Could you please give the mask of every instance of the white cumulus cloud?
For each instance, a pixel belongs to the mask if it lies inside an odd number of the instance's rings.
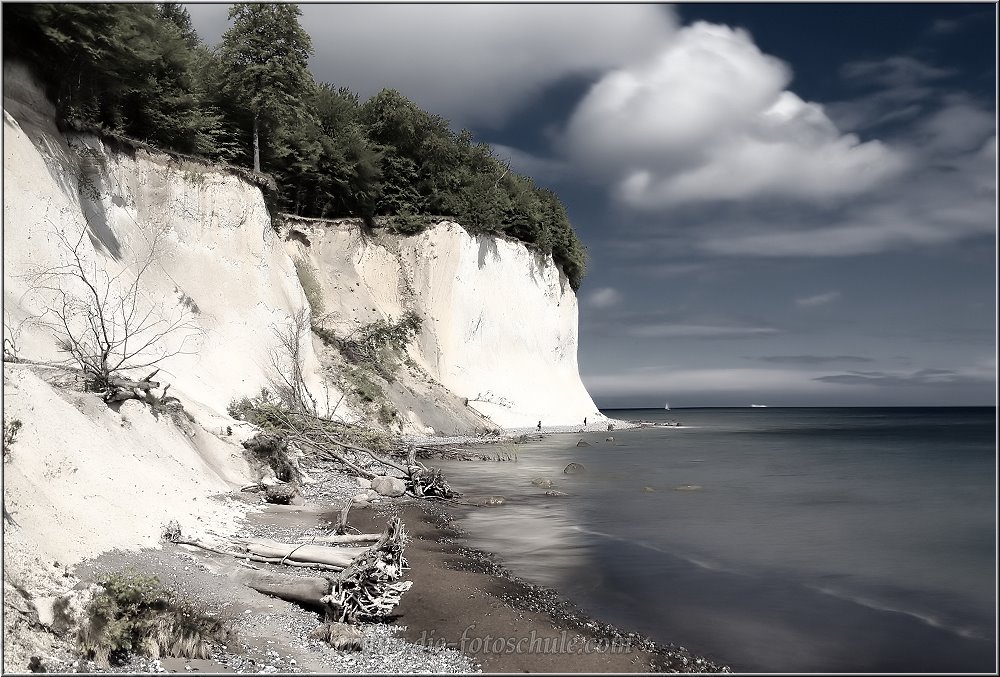
[[[861,142],[855,135],[841,133],[818,104],[807,102],[785,88],[792,77],[785,63],[760,51],[746,31],[700,22],[684,28],[656,55],[609,72],[591,88],[570,119],[563,140],[563,151],[596,173],[617,182],[619,198],[633,207],[654,209],[687,203],[777,196],[808,201],[823,201],[871,191],[906,167],[907,158],[878,141]]]

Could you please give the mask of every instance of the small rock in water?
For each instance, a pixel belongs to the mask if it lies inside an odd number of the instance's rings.
[[[492,496],[487,496],[474,499],[470,501],[473,505],[482,506],[497,506],[502,505],[506,502],[503,496],[494,495]]]
[[[297,487],[292,483],[286,484],[278,484],[267,487],[265,491],[265,498],[268,503],[286,505],[291,504],[297,493]]]
[[[584,472],[586,469],[584,465],[575,462],[571,462],[565,467],[563,472],[566,474],[576,474]]]
[[[549,490],[545,492],[545,496],[556,497],[566,496],[567,494],[563,492],[556,490]]]
[[[616,439],[612,436],[608,436],[605,441],[608,442],[614,442],[615,440]]]
[[[644,487],[643,487],[642,491],[648,493],[654,492],[656,490],[652,487],[646,486]]]
[[[675,490],[680,491],[694,491],[701,490],[703,487],[700,485],[681,485],[674,488]]]
[[[538,487],[547,488],[552,487],[554,483],[552,480],[544,478],[536,478],[531,480],[531,484]]]
[[[578,447],[589,447],[592,445],[581,438],[576,445]]]

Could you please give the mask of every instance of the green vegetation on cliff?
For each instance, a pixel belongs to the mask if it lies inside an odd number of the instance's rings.
[[[446,119],[424,111],[396,90],[386,89],[365,102],[347,88],[315,82],[306,64],[312,52],[311,40],[299,23],[300,10],[293,4],[239,3],[229,11],[234,23],[216,49],[202,45],[183,6],[176,3],[144,4],[90,4],[10,3],[3,8],[4,57],[27,61],[45,83],[62,125],[92,125],[170,150],[253,168],[277,179],[279,209],[306,217],[389,216],[398,232],[415,233],[429,221],[420,216],[450,217],[473,231],[511,236],[554,258],[577,290],[585,272],[586,254],[557,195],[514,172],[467,129],[455,134]]]

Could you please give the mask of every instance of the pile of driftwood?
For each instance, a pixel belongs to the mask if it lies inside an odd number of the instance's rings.
[[[440,470],[428,467],[416,459],[416,448],[411,446],[406,451],[405,459],[390,458],[388,454],[377,452],[349,439],[342,425],[310,414],[291,412],[281,412],[282,434],[259,434],[243,443],[246,448],[262,460],[271,455],[266,461],[274,468],[279,479],[291,480],[291,471],[284,475],[278,470],[289,470],[281,457],[287,454],[290,445],[296,446],[315,460],[326,460],[339,465],[349,472],[368,480],[394,472],[405,482],[408,495],[416,497],[435,497],[449,499],[458,495],[451,487]]]
[[[242,576],[245,584],[261,593],[324,610],[324,624],[353,623],[359,620],[383,617],[391,613],[412,583],[401,579],[407,566],[403,553],[407,537],[399,517],[391,517],[382,534],[349,534],[314,537],[300,543],[284,543],[268,539],[235,539],[221,546],[183,537],[175,522],[163,532],[164,539],[174,543],[192,546],[241,560],[249,571]],[[249,562],[308,568],[323,572],[323,576],[307,577],[265,572]],[[332,642],[338,633],[328,629],[324,632]]]
[[[109,403],[135,399],[150,405],[155,409],[162,407],[171,402],[180,402],[177,398],[167,395],[170,385],[164,386],[160,394],[156,395],[153,390],[160,388],[161,383],[152,380],[160,369],[156,369],[146,377],[137,381],[113,375],[107,379],[107,385],[103,398],[105,402]]]

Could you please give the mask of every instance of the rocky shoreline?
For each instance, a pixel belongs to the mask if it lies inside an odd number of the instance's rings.
[[[102,573],[130,568],[157,576],[163,584],[202,603],[208,610],[228,619],[236,634],[228,646],[215,648],[205,660],[134,658],[124,666],[107,669],[73,657],[69,646],[53,647],[41,660],[49,672],[222,672],[287,673],[332,672],[356,674],[380,673],[545,672],[729,672],[727,668],[677,646],[662,646],[645,637],[596,621],[556,591],[532,584],[507,572],[497,555],[465,547],[456,519],[465,508],[457,502],[382,497],[352,508],[349,523],[361,529],[380,530],[391,515],[401,516],[412,539],[406,553],[414,585],[389,623],[362,623],[365,647],[359,651],[338,651],[309,636],[320,620],[318,613],[252,591],[235,580],[233,559],[168,543],[160,549],[135,552],[112,551],[80,565],[74,574],[85,581]],[[240,499],[253,504],[236,536],[285,540],[326,533],[343,504],[360,491],[356,478],[328,468],[309,467],[312,482],[303,487],[305,506],[274,506],[260,503],[258,494],[240,494]],[[471,636],[458,630],[479,627]]]

